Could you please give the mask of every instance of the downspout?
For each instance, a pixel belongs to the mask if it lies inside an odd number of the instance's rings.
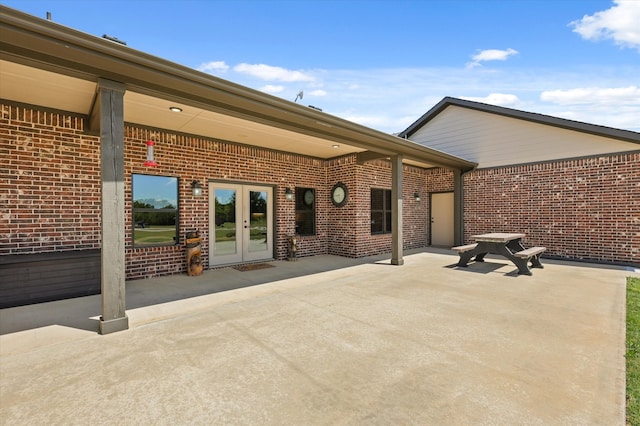
[[[463,179],[466,174],[473,171],[474,169],[463,171],[460,169],[455,169],[454,171],[454,245],[460,245],[464,244],[464,186]]]

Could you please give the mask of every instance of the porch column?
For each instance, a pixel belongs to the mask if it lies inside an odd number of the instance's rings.
[[[101,217],[102,221],[101,268],[101,281],[102,313],[99,325],[100,335],[128,329],[128,318],[125,311],[125,260],[124,165],[124,132],[123,101],[125,86],[121,83],[100,79],[98,83],[96,103],[94,107],[99,118],[100,128],[101,162]]]
[[[403,199],[403,176],[402,155],[391,156],[392,176],[392,187],[391,191],[392,205],[392,253],[391,264],[396,265],[403,265],[403,211],[402,207]]]
[[[454,169],[453,172],[454,194],[454,245],[462,245],[464,236],[464,223],[463,210],[464,212],[462,174],[461,169]]]

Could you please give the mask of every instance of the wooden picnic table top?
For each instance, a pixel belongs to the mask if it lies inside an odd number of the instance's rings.
[[[498,243],[503,242],[507,242],[513,240],[525,238],[525,234],[519,233],[488,233],[484,234],[476,235],[472,236],[473,239],[478,242],[494,242]]]

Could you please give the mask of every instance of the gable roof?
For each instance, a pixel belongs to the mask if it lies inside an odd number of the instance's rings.
[[[406,129],[398,134],[399,137],[408,138],[434,118],[444,110],[450,106],[455,106],[498,115],[556,127],[620,140],[640,144],[640,133],[632,131],[607,127],[540,114],[477,102],[450,97],[445,97],[437,104],[412,124]]]

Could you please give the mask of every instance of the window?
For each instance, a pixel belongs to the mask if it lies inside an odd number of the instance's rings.
[[[177,177],[156,176],[133,174],[132,179],[133,205],[132,209],[133,217],[133,240],[135,246],[168,245],[174,245],[178,243],[178,181]]]
[[[296,233],[303,236],[308,235],[315,235],[316,231],[315,225],[315,189],[311,188],[296,188],[295,192],[296,214]]]
[[[391,233],[392,222],[391,211],[392,202],[391,201],[391,190],[381,189],[375,189],[371,188],[371,234],[380,234]]]

